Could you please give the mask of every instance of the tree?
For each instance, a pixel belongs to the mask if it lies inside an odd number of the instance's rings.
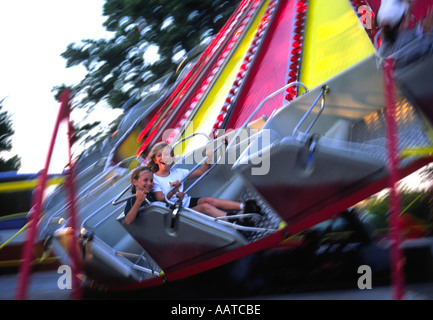
[[[402,212],[399,213],[399,216],[410,215],[414,218],[424,222],[427,225],[431,226],[433,219],[433,206],[431,202],[431,190],[413,190],[407,187],[402,187],[399,191],[399,198]],[[388,192],[380,196],[376,195],[365,200],[359,207],[362,213],[362,218],[368,221],[375,227],[379,229],[389,228],[390,200],[390,194]]]
[[[12,147],[11,141],[10,139],[14,132],[12,128],[12,122],[9,115],[7,111],[2,111],[3,105],[2,106],[3,99],[0,102],[0,152],[5,151],[10,151]],[[3,157],[0,157],[0,171],[12,171],[20,169],[21,163],[20,158],[16,155],[8,159],[4,159]]]
[[[120,108],[133,96],[138,102],[146,93],[146,87],[162,77],[175,71],[183,56],[205,39],[214,35],[219,31],[238,5],[240,0],[233,1],[215,0],[184,0],[180,1],[166,0],[106,0],[103,9],[103,15],[108,17],[103,26],[109,31],[114,33],[112,39],[83,39],[80,44],[74,43],[69,44],[62,57],[66,59],[67,68],[82,64],[88,72],[84,79],[72,88],[76,98],[75,105],[80,108],[91,110],[98,103],[103,101],[112,108]],[[150,55],[152,50],[157,50],[157,54]],[[63,86],[59,86],[54,89],[60,91]]]

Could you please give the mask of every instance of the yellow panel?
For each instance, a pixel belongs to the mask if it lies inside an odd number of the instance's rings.
[[[211,129],[213,126],[236,77],[241,65],[253,39],[268,4],[268,0],[262,6],[254,21],[240,43],[236,50],[233,54],[214,84],[189,125],[186,129],[184,137],[190,135],[195,132],[202,132],[209,134]],[[205,141],[204,136],[187,140],[185,144],[179,144],[178,148],[176,148],[176,154],[188,152],[189,146],[193,145],[194,149],[201,141]]]
[[[312,0],[308,2],[308,8],[304,41],[301,71],[301,80],[307,87],[311,89],[363,59],[375,51],[374,47],[365,31],[359,22],[358,18],[348,0]]]
[[[135,155],[140,145],[137,141],[140,131],[138,128],[134,128],[131,132],[120,145],[120,146],[116,148],[116,157],[118,157],[118,161],[120,162],[121,160],[126,159]]]
[[[34,180],[14,181],[0,183],[0,193],[14,192],[23,191],[34,189],[37,185],[38,184],[38,180],[36,179],[32,179]],[[47,186],[55,185],[64,183],[64,177],[56,177],[47,180]]]

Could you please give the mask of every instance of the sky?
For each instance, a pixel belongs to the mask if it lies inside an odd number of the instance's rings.
[[[85,75],[85,69],[81,66],[66,68],[66,61],[60,55],[70,43],[75,42],[79,43],[82,39],[98,39],[111,37],[102,25],[106,18],[102,16],[103,0],[42,0],[38,1],[30,0],[20,1],[0,1],[0,32],[1,54],[0,63],[0,100],[4,99],[3,104],[3,111],[9,111],[15,132],[12,138],[12,152],[0,154],[4,159],[17,154],[21,159],[21,168],[18,172],[27,173],[35,173],[44,168],[49,145],[60,105],[54,98],[52,88],[63,83],[67,85],[77,84]],[[56,143],[50,168],[50,172],[54,173],[62,171],[68,161],[68,156],[66,134],[66,126],[62,125]]]

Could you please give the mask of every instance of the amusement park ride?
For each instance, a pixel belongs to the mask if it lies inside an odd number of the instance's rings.
[[[400,212],[396,183],[403,177],[432,162],[430,154],[419,151],[430,149],[433,114],[430,109],[433,99],[431,66],[432,56],[424,57],[403,68],[394,69],[393,56],[382,61],[378,53],[381,42],[381,28],[376,26],[374,17],[380,6],[380,0],[244,0],[213,40],[196,55],[187,59],[174,85],[160,88],[159,96],[144,99],[126,113],[115,136],[85,152],[69,169],[66,183],[58,187],[44,201],[35,199],[22,260],[28,261],[33,244],[43,242],[61,255],[63,264],[71,265],[75,273],[84,273],[87,279],[105,286],[109,290],[128,290],[155,287],[213,269],[279,243],[342,212],[387,187],[392,189],[391,215]],[[124,222],[124,202],[129,196],[131,170],[143,164],[152,146],[163,139],[172,145],[178,158],[177,166],[191,170],[202,164],[204,149],[214,150],[214,163],[204,177],[191,183],[183,182],[192,197],[211,197],[242,201],[253,198],[262,208],[262,215],[250,215],[253,224],[246,226],[229,219],[216,219],[174,203],[154,202],[142,209],[135,222],[129,225]],[[393,262],[400,261],[398,225],[393,225],[391,237]],[[417,22],[424,18],[430,1],[415,1],[412,13]],[[58,122],[68,119],[69,95],[64,91]],[[401,270],[397,266],[393,271],[397,299],[402,297]],[[24,262],[20,270],[23,276],[18,297],[25,298],[25,282],[30,266]],[[41,177],[41,191],[45,184],[43,171]]]

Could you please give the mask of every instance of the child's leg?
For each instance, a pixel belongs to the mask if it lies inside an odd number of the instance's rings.
[[[208,204],[212,205],[212,206],[225,211],[237,210],[241,210],[241,203],[229,200],[224,199],[220,199],[209,197],[203,197],[205,198],[200,198],[198,201],[198,205],[203,204]]]
[[[208,203],[199,203],[198,205],[192,208],[193,209],[195,210],[203,213],[216,218],[217,217],[222,217],[226,215],[226,212],[219,209],[212,205]]]

